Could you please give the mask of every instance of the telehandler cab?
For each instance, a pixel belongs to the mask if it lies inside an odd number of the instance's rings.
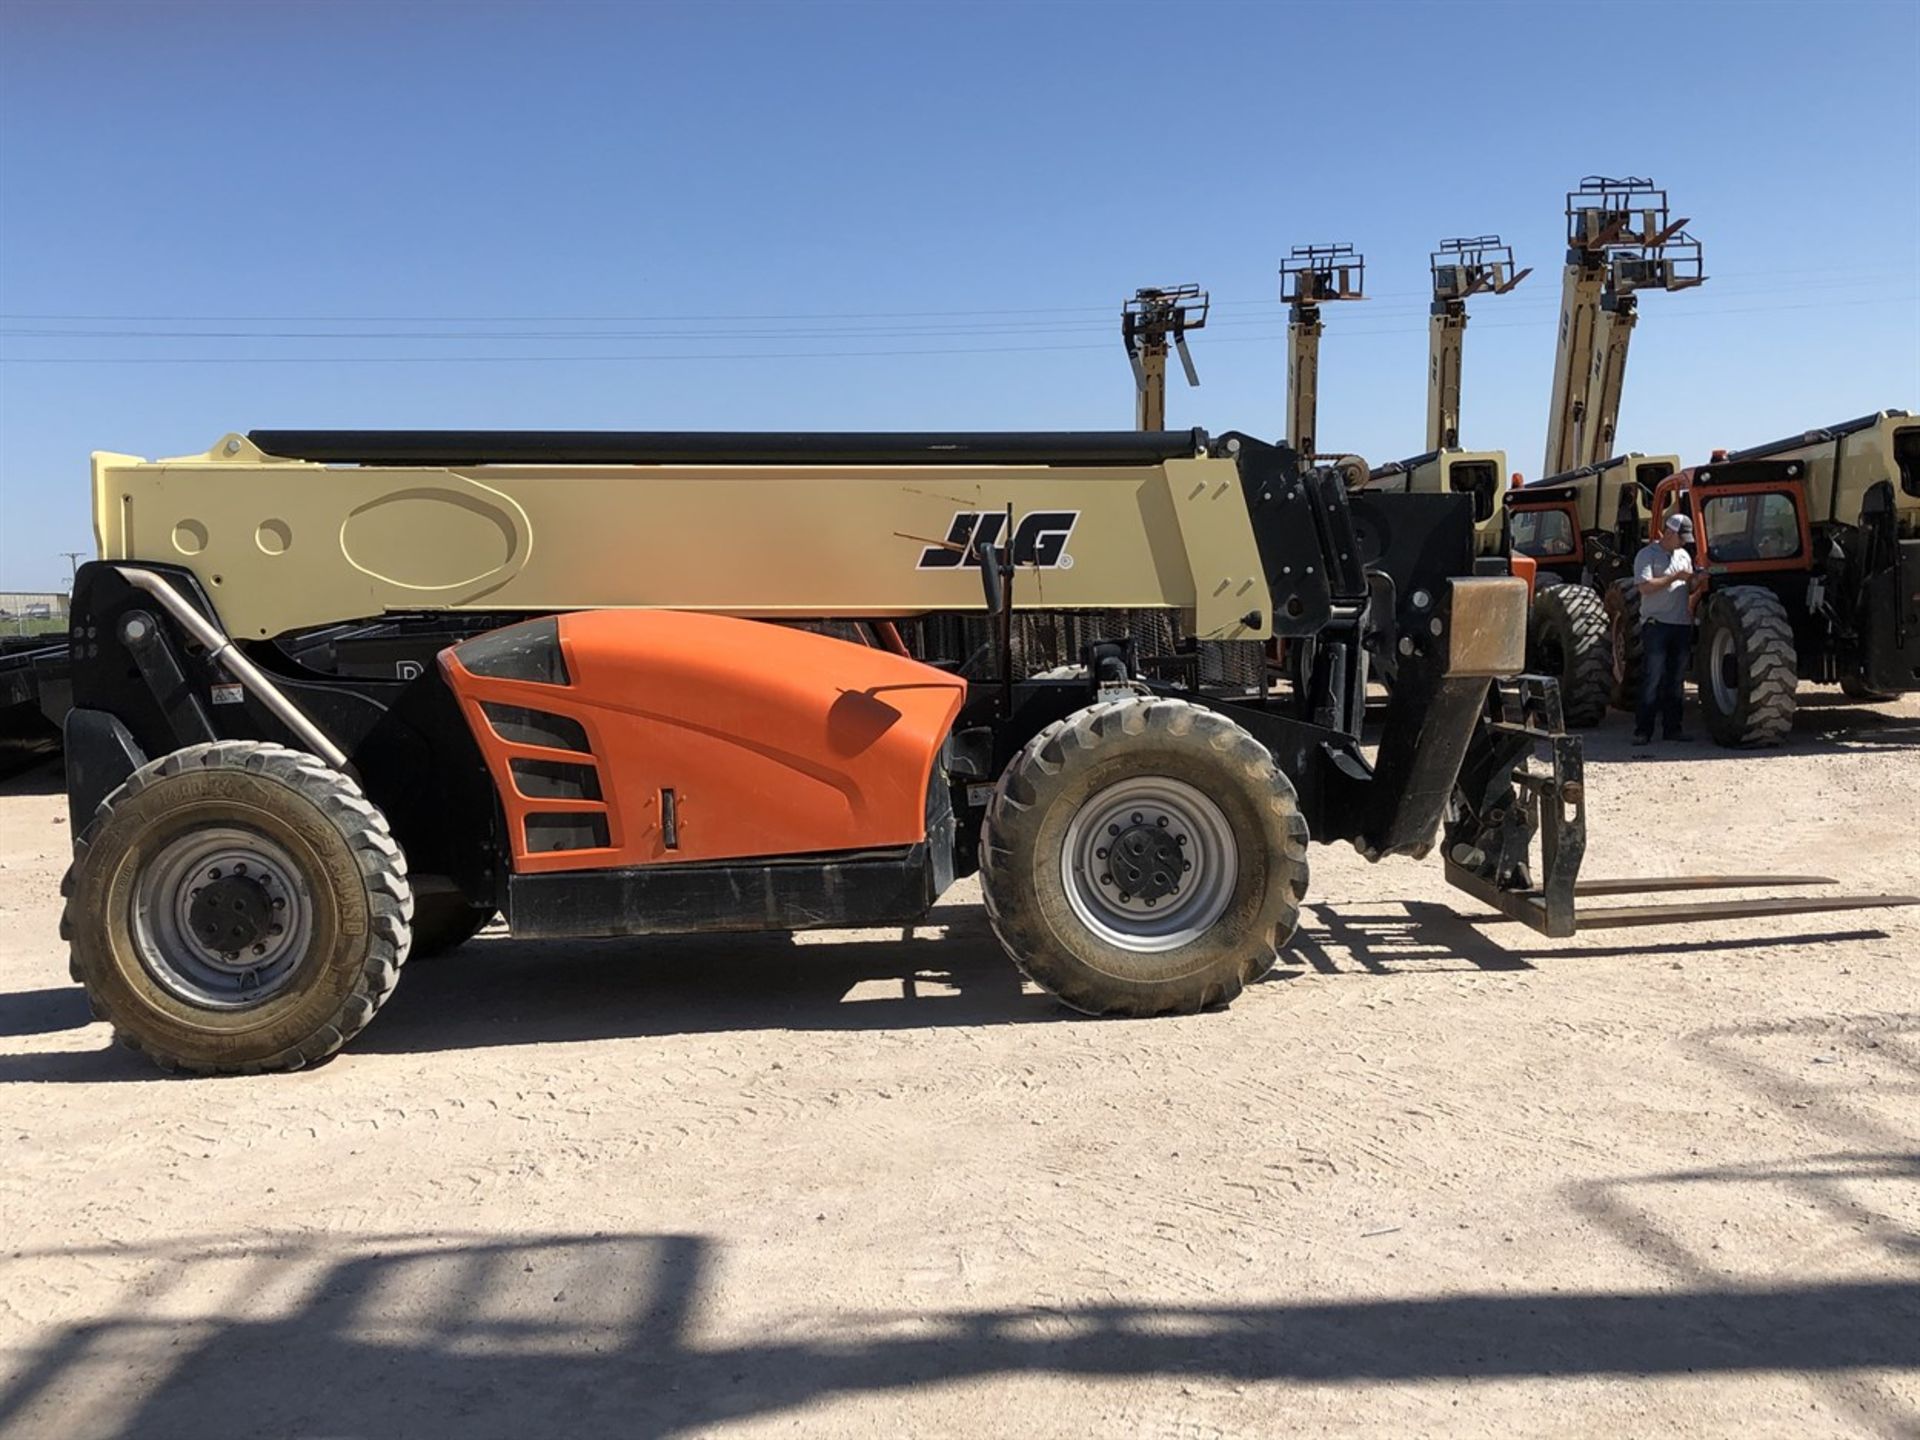
[[[1351,842],[1371,859],[1443,848],[1452,881],[1540,930],[1893,903],[1900,897],[1574,911],[1575,894],[1700,887],[1713,881],[1575,883],[1585,837],[1579,741],[1561,731],[1552,683],[1521,676],[1525,583],[1473,574],[1471,502],[1456,496],[1348,496],[1340,476],[1240,433],[792,435],[271,431],[225,437],[208,454],[158,462],[96,454],[92,505],[101,558],[80,568],[72,611],[74,706],[66,721],[67,784],[76,845],[62,930],[95,1010],[162,1067],[206,1073],[296,1068],[338,1050],[389,998],[407,955],[457,943],[498,910],[516,936],[590,936],[911,924],[959,877],[977,870],[991,926],[1023,971],[1070,1006],[1104,1015],[1187,1012],[1226,1002],[1272,965],[1299,918],[1310,840]],[[1299,659],[1290,688],[1229,695],[1142,677],[1124,640],[1089,643],[1078,679],[1016,679],[1009,640],[1016,613],[1171,609],[1203,640],[1285,638]],[[900,622],[946,613],[988,616],[999,639],[987,673],[973,680],[905,653]],[[1399,667],[1376,756],[1361,747],[1369,656],[1386,650]],[[796,624],[829,622],[862,644]]]
[[[1852,699],[1877,700],[1920,689],[1920,418],[1890,409],[1728,455],[1670,475],[1652,492],[1649,535],[1678,507],[1688,511],[1702,550],[1695,563],[1708,573],[1706,594],[1694,602],[1699,699],[1709,731],[1720,745],[1776,745],[1791,729],[1799,680],[1839,684]],[[1622,628],[1637,633],[1636,593],[1628,586]]]
[[[1508,491],[1506,499],[1512,550],[1531,559],[1537,572],[1529,657],[1530,666],[1559,679],[1566,722],[1580,729],[1603,720],[1609,703],[1632,709],[1637,691],[1641,652],[1637,593],[1630,582],[1632,559],[1647,537],[1647,516],[1655,487],[1679,467],[1679,457],[1626,454]]]

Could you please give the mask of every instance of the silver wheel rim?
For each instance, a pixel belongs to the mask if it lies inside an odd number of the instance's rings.
[[[1238,848],[1232,829],[1219,807],[1195,786],[1169,777],[1141,776],[1106,787],[1084,802],[1067,827],[1061,857],[1065,894],[1077,918],[1099,938],[1119,948],[1140,953],[1157,953],[1177,949],[1204,934],[1229,907],[1238,879]],[[1143,841],[1154,856],[1177,853],[1179,867],[1117,853],[1116,840]],[[1151,892],[1173,875],[1174,890],[1152,897],[1128,888],[1128,875],[1145,870],[1145,888]],[[1157,840],[1156,836],[1172,837],[1171,851]]]
[[[314,902],[299,867],[283,847],[257,832],[235,826],[196,829],[169,842],[142,869],[135,883],[130,929],[135,949],[143,966],[158,984],[177,998],[202,1008],[237,1011],[259,1005],[287,987],[310,948],[314,923]],[[265,916],[249,943],[233,945],[205,941],[206,919],[202,890],[224,880],[248,906],[247,916]]]
[[[1732,714],[1738,703],[1738,689],[1735,676],[1737,671],[1735,639],[1731,630],[1723,628],[1716,631],[1709,656],[1709,680],[1716,706],[1722,714]]]

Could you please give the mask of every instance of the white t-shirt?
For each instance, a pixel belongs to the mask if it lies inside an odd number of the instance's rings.
[[[1658,622],[1679,625],[1689,625],[1688,584],[1680,583],[1650,592],[1643,592],[1640,597],[1641,623]],[[1668,552],[1657,542],[1650,542],[1637,553],[1634,569],[1635,579],[1642,582],[1673,576],[1685,577],[1692,573],[1691,557],[1683,546]]]

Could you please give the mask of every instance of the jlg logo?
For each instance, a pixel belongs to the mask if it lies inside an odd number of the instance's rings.
[[[944,545],[927,546],[920,554],[917,569],[980,568],[979,549],[997,549],[1008,518],[1004,511],[963,511],[955,513]],[[1012,558],[1016,566],[1058,569],[1072,568],[1073,559],[1065,550],[1080,512],[1032,512],[1020,518],[1013,533]]]

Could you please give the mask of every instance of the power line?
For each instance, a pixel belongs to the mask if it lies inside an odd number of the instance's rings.
[[[690,343],[733,342],[753,340],[826,341],[887,336],[906,338],[954,337],[985,338],[1004,336],[1091,334],[1106,330],[1108,324],[1087,322],[1019,321],[1008,323],[853,327],[824,330],[795,329],[698,331],[694,330],[362,330],[352,331],[60,329],[16,326],[0,329],[0,336],[11,338],[86,341],[106,339],[148,340],[209,339],[244,341],[417,341],[469,343],[479,341],[583,341],[596,342],[674,340]],[[1498,314],[1553,314],[1560,304],[1552,295],[1540,294],[1505,304]],[[1424,306],[1375,306],[1355,316],[1360,323],[1425,315]],[[1222,317],[1215,322],[1220,327],[1269,326],[1282,316],[1276,301],[1265,314]],[[1879,280],[1813,282],[1796,287],[1796,293],[1854,290],[1880,284]],[[1774,291],[1772,286],[1735,288],[1714,290],[1713,295],[1733,297]],[[1500,321],[1483,321],[1478,328],[1498,328]]]
[[[1107,349],[1108,345],[1074,344],[1060,345],[923,349],[708,353],[616,355],[278,356],[132,357],[0,357],[0,364],[153,364],[157,365],[358,364],[414,364],[537,363],[810,359],[907,356],[972,355]]]
[[[472,315],[251,315],[0,312],[0,320],[109,323],[358,324],[418,323],[422,324],[671,323],[706,324],[941,319],[1059,315],[1112,315],[1113,304],[1068,306],[1028,306],[917,311],[814,312],[779,314],[701,314],[669,316],[656,313],[619,315],[600,314]],[[1811,275],[1828,277],[1827,284],[1839,287],[1872,282],[1835,279],[1847,273],[1889,279],[1910,279],[1915,271],[1874,266],[1813,267],[1713,272],[1717,279]],[[1276,293],[1262,296],[1215,298],[1215,307],[1280,306]],[[1373,293],[1369,300],[1426,300],[1426,290]],[[1530,291],[1522,301],[1536,298]],[[1794,289],[1817,288],[1804,284]]]
[[[284,356],[38,356],[30,357],[0,356],[0,364],[19,365],[98,364],[211,365],[330,364],[617,363],[661,361],[725,361],[985,355],[1105,350],[1108,344],[1069,344],[896,349],[664,353],[611,355]],[[1683,306],[1662,317],[1691,319],[1885,304],[1887,296],[1858,299],[1713,309]],[[1344,327],[1336,333],[1339,339],[1421,333],[1423,327],[1397,326],[1368,329]],[[1475,330],[1517,328],[1540,329],[1556,323],[1552,316],[1535,320],[1483,321]],[[1266,343],[1285,338],[1284,329],[1267,333],[1216,337],[1211,344]],[[340,336],[342,340],[371,338],[362,336]],[[1917,297],[1905,294],[1898,299],[1911,300]]]
[[[0,338],[85,341],[108,339],[141,340],[213,339],[239,341],[416,341],[462,343],[503,340],[523,342],[568,341],[609,342],[652,341],[715,343],[753,340],[828,341],[886,336],[905,338],[980,338],[1096,334],[1108,329],[1106,325],[1024,323],[1009,325],[897,327],[868,327],[833,330],[638,331],[620,330],[361,331],[83,330],[14,327],[0,328]],[[1425,315],[1425,307],[1378,307],[1355,316],[1360,323]],[[1505,306],[1498,314],[1553,315],[1559,302],[1544,297]],[[1216,322],[1219,327],[1272,326],[1282,318],[1277,306],[1271,314],[1223,318]],[[1718,291],[1730,298],[1769,290]],[[1477,328],[1499,328],[1501,321],[1484,319]],[[1822,303],[1838,305],[1854,302],[1836,300]]]

